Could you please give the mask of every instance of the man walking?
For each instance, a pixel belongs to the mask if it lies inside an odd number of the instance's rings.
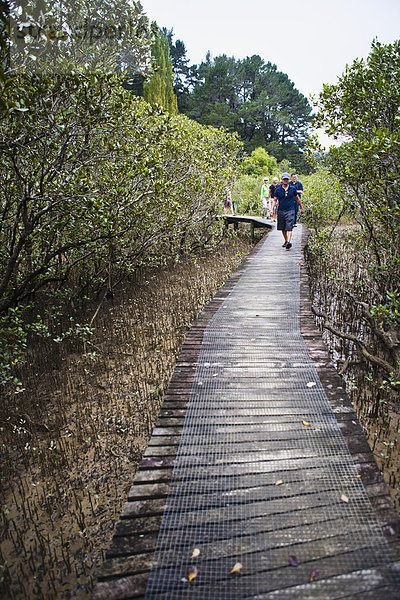
[[[299,206],[302,215],[303,213],[303,208],[301,199],[294,185],[289,183],[289,173],[283,173],[282,178],[282,184],[277,186],[275,192],[272,207],[272,212],[278,202],[277,223],[277,229],[282,231],[284,239],[283,247],[289,250],[292,246],[291,240],[295,217],[295,210],[296,202]]]
[[[297,180],[297,175],[294,171],[291,175],[291,181],[294,186],[296,189],[301,200],[301,196],[303,191],[303,186],[301,182]],[[295,209],[295,217],[294,226],[296,226],[297,221],[297,217],[299,205],[296,202]]]

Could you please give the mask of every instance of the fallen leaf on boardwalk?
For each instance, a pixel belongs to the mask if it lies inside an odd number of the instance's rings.
[[[289,555],[288,558],[289,564],[294,567],[297,567],[299,564],[299,562],[296,556],[294,555]]]
[[[317,567],[310,572],[310,582],[313,582],[316,576],[319,575],[320,571]]]
[[[316,382],[308,382],[306,385],[306,387],[311,388],[317,385]]]
[[[233,566],[233,567],[230,573],[232,574],[234,573],[238,573],[240,572],[242,568],[242,564],[239,562]]]
[[[362,477],[359,473],[358,475],[357,473],[356,478],[361,478]]]
[[[218,376],[218,373],[214,373],[213,376],[214,377]]]
[[[194,566],[190,567],[189,568],[187,574],[188,581],[190,582],[195,578],[197,577],[198,573],[198,569]]]
[[[163,465],[163,459],[157,458],[149,458],[145,457],[147,458],[143,458],[141,462],[141,466],[145,468],[148,467],[159,467]]]
[[[346,503],[350,502],[349,501],[349,498],[344,494],[341,495],[341,500]]]
[[[302,420],[303,425],[307,427],[311,426],[310,425],[310,423],[309,423],[304,420]]]
[[[192,553],[191,558],[195,558],[199,556],[200,554],[200,549],[196,548],[195,548]]]
[[[384,533],[387,535],[392,535],[390,536],[396,535],[396,533],[394,529],[390,526],[385,526],[384,529]]]
[[[284,483],[283,480],[279,480],[275,482],[275,486],[278,486],[283,484]]]

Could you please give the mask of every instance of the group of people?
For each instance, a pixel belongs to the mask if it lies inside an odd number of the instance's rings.
[[[262,204],[262,216],[277,222],[277,229],[282,232],[284,240],[283,247],[289,250],[292,246],[291,242],[293,229],[296,225],[299,208],[302,215],[303,207],[301,199],[301,195],[303,191],[303,184],[297,179],[297,175],[294,171],[290,177],[288,173],[283,173],[280,185],[278,177],[274,177],[270,186],[268,177],[264,177],[261,189],[260,199]],[[233,183],[229,182],[226,191],[226,195],[224,203],[224,214],[227,214],[229,209],[234,216],[232,196],[231,192]]]
[[[303,214],[303,207],[301,199],[301,195],[303,190],[303,184],[297,179],[297,175],[294,171],[289,178],[289,173],[283,173],[281,179],[281,184],[278,185],[279,179],[274,177],[270,186],[268,177],[264,177],[260,197],[262,205],[262,216],[277,221],[277,229],[282,231],[284,240],[283,247],[289,250],[292,246],[291,242],[293,229],[296,225],[298,213],[298,209]]]

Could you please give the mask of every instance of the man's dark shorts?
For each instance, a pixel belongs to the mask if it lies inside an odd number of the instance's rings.
[[[282,210],[278,210],[277,219],[277,229],[281,231],[281,230],[286,231],[292,231],[295,221],[295,210],[293,209],[288,211]]]

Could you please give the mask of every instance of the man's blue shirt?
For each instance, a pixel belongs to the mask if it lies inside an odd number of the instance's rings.
[[[301,182],[300,181],[296,181],[296,183],[292,183],[297,190],[301,192],[303,191],[303,186]]]
[[[297,195],[297,191],[293,184],[289,184],[288,190],[285,190],[281,184],[276,187],[275,195],[278,199],[279,204],[278,205],[278,210],[295,210],[295,206],[297,203],[296,197]]]

